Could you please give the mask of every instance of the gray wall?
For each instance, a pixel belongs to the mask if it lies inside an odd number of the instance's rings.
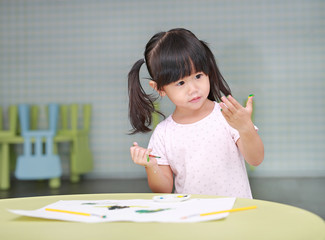
[[[136,140],[145,147],[150,135],[126,135],[130,128],[127,111],[127,74],[132,64],[143,56],[144,47],[149,38],[158,31],[178,27],[184,27],[190,29],[200,38],[208,42],[217,59],[220,68],[233,91],[233,95],[242,103],[250,93],[255,93],[255,121],[265,145],[266,154],[264,163],[250,172],[250,176],[267,176],[271,177],[288,176],[325,176],[324,146],[325,134],[324,118],[325,114],[324,101],[325,81],[325,1],[282,1],[234,0],[212,1],[208,0],[196,1],[176,1],[172,0],[158,1],[133,0],[113,1],[84,1],[0,0],[0,101],[3,106],[20,103],[34,103],[42,105],[50,102],[67,103],[93,103],[91,145],[95,160],[95,170],[86,177],[93,178],[129,178],[146,176],[143,168],[132,164],[129,155],[129,146]],[[162,99],[162,110],[168,115],[172,112],[172,107],[168,100]],[[64,157],[65,173],[69,167]],[[148,76],[147,72],[143,70],[143,77]]]

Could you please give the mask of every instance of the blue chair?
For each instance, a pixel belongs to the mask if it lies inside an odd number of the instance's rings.
[[[18,157],[15,173],[17,179],[25,180],[48,179],[54,179],[59,178],[62,174],[61,162],[58,155],[53,154],[53,139],[57,131],[57,127],[59,108],[59,104],[49,104],[48,110],[49,120],[49,130],[30,130],[30,106],[27,104],[19,104],[19,117],[21,129],[21,134],[24,138],[23,155]],[[32,151],[33,143],[35,144],[34,152]],[[45,152],[43,149],[43,143],[45,143]],[[57,188],[58,186],[52,186]]]

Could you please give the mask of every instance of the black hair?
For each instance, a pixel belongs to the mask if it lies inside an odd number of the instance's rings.
[[[152,113],[155,112],[154,102],[157,98],[150,94],[146,94],[141,85],[139,74],[142,64],[146,63],[151,80],[155,81],[157,85],[157,90],[162,90],[164,86],[197,72],[202,72],[209,76],[210,84],[210,91],[207,99],[214,101],[220,101],[221,93],[227,96],[231,94],[231,90],[221,74],[217,66],[214,55],[209,48],[206,42],[198,39],[191,31],[181,28],[172,29],[167,32],[159,32],[152,37],[146,45],[143,59],[138,60],[133,66],[128,75],[129,109],[129,118],[133,128],[132,133],[143,132],[149,132],[152,118]]]

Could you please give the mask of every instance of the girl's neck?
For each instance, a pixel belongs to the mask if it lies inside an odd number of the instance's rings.
[[[182,124],[191,124],[201,120],[207,116],[213,111],[215,104],[214,102],[208,99],[204,102],[204,103],[200,108],[196,110],[192,110],[177,108],[177,105],[172,115],[173,120],[177,123]]]

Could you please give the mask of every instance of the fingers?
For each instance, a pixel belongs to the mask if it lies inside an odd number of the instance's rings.
[[[222,102],[220,105],[224,111],[225,110],[226,107],[229,111],[234,112],[244,107],[234,98],[230,95],[226,96],[228,97],[222,96],[224,97],[221,97]],[[250,94],[248,97],[247,104],[246,102],[246,107],[248,110],[252,110],[253,100],[254,94]]]
[[[139,145],[135,142],[134,142],[132,147],[131,145],[130,149],[131,157],[134,163],[145,166],[147,166],[148,161],[148,157],[150,153],[153,150],[149,149],[146,149],[142,147],[138,146]]]
[[[236,101],[237,100],[230,95],[229,94],[226,98],[225,96],[221,97],[221,99],[222,101],[230,111],[236,111],[234,110],[238,109],[242,108],[242,105]]]
[[[253,108],[253,99],[254,95],[252,93],[250,96],[249,94],[246,104],[246,109],[250,110],[248,111],[251,112],[252,112]]]
[[[253,106],[253,99],[254,95],[252,93],[248,98],[245,109],[240,103],[239,103],[230,95],[226,97],[225,96],[221,97],[222,102],[219,103],[222,113],[224,116],[228,121],[229,123],[229,120],[234,120],[241,119],[247,115],[251,115],[252,114]]]
[[[219,104],[221,108],[221,110],[224,116],[227,117],[232,114],[236,113],[236,112],[241,106],[230,94],[228,97],[222,96],[224,97],[221,97],[222,102],[220,103]]]

